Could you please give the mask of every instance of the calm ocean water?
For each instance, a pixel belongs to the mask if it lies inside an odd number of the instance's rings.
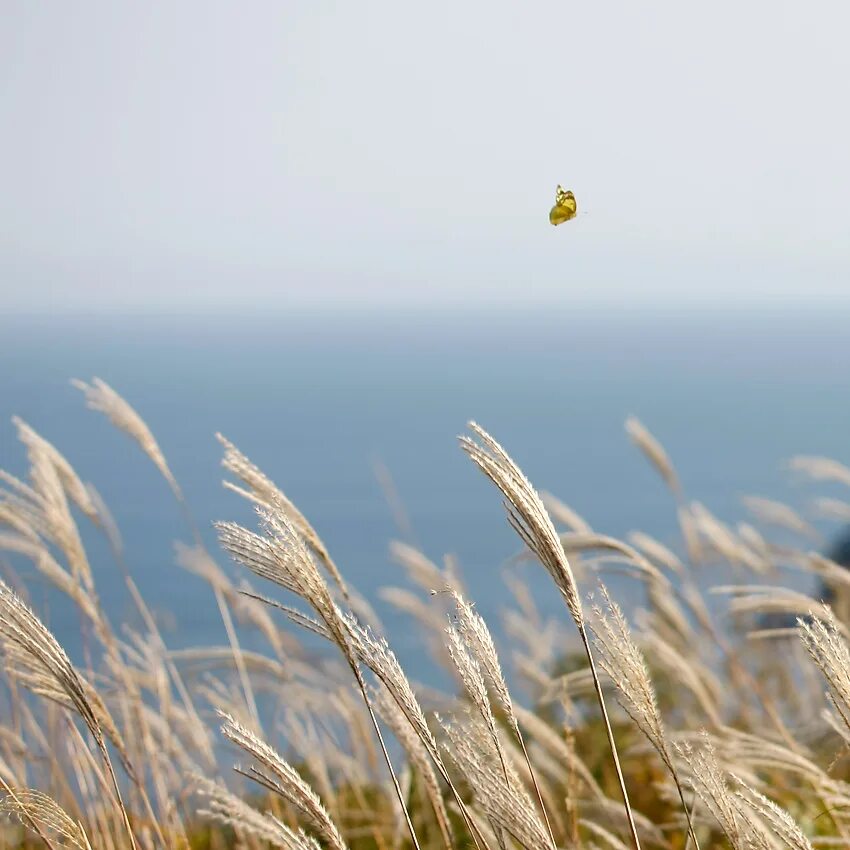
[[[415,541],[435,560],[450,552],[458,557],[478,608],[492,618],[510,597],[499,576],[505,561],[519,550],[495,492],[458,449],[455,437],[473,417],[505,444],[538,488],[551,491],[579,511],[600,531],[620,536],[638,527],[675,546],[674,517],[668,493],[622,431],[624,418],[633,412],[662,440],[676,463],[687,492],[726,521],[741,518],[740,496],[759,493],[803,506],[820,488],[791,479],[782,462],[795,453],[825,454],[850,462],[850,353],[844,316],[606,318],[590,316],[447,317],[421,316],[367,317],[122,318],[0,321],[0,466],[20,476],[26,463],[9,418],[17,413],[63,451],[84,479],[93,482],[112,509],[126,543],[129,564],[149,602],[162,614],[172,646],[225,642],[209,588],[174,564],[173,541],[189,537],[165,484],[133,443],[86,407],[67,379],[99,375],[125,396],[150,424],[213,548],[209,524],[216,519],[253,520],[243,502],[221,488],[220,451],[213,434],[220,430],[280,485],[314,523],[349,580],[374,601],[378,587],[403,580],[388,556],[388,541],[400,536],[375,475],[376,460],[388,467],[413,525]],[[116,623],[132,611],[119,574],[97,534],[86,535],[102,600]],[[72,652],[79,653],[78,619],[26,569],[33,600]],[[417,637],[404,620],[379,602],[377,606],[403,659],[416,664]],[[559,613],[562,607],[539,568],[526,568],[544,611]],[[220,563],[237,578],[241,570],[221,556]]]

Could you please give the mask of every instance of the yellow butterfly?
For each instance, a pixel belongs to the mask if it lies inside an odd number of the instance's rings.
[[[577,215],[577,205],[575,197],[572,191],[565,191],[559,184],[556,189],[556,201],[549,214],[550,223],[556,226],[572,219]]]

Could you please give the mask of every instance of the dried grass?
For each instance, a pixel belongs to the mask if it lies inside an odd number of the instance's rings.
[[[502,447],[485,431],[474,423],[470,423],[469,427],[481,441],[480,445],[469,437],[460,437],[462,448],[504,495],[509,522],[521,539],[546,568],[560,591],[578,629],[591,671],[622,796],[636,850],[640,850],[640,843],[600,682],[596,671],[576,582],[560,538],[554,528],[541,499],[528,480]]]
[[[0,798],[0,813],[10,816],[18,820],[25,826],[33,829],[49,847],[75,847],[81,850],[91,850],[91,845],[82,824],[72,818],[49,796],[33,789],[16,789],[6,786],[7,794]]]
[[[258,532],[227,522],[216,524],[222,547],[237,563],[294,597],[296,607],[267,597],[228,572],[206,549],[163,453],[141,416],[101,380],[79,385],[89,402],[138,443],[175,492],[195,540],[178,548],[177,561],[212,587],[228,637],[226,644],[171,651],[128,571],[120,535],[106,505],[57,449],[28,424],[14,420],[30,466],[25,481],[0,470],[0,547],[11,559],[0,563],[0,650],[4,672],[0,700],[0,811],[18,825],[0,823],[0,845],[15,847],[23,831],[53,850],[186,850],[204,840],[212,850],[319,850],[551,849],[559,847],[715,847],[724,834],[735,850],[846,846],[850,838],[850,663],[846,612],[779,585],[780,569],[789,566],[840,593],[850,582],[843,567],[804,548],[819,530],[786,504],[762,497],[745,500],[759,525],[722,522],[698,502],[686,503],[675,467],[660,443],[633,417],[626,430],[673,493],[682,539],[661,541],[635,530],[624,542],[591,528],[578,512],[551,496],[541,497],[504,449],[478,425],[460,443],[471,459],[501,491],[511,525],[554,582],[570,617],[546,616],[511,558],[512,607],[505,612],[505,653],[467,594],[455,559],[433,560],[408,543],[392,543],[391,555],[401,569],[380,594],[434,645],[434,658],[458,680],[457,693],[413,684],[388,641],[369,602],[348,586],[316,530],[271,478],[222,437],[228,486],[257,507]],[[38,577],[74,601],[83,631],[83,661],[75,664],[30,606],[15,569],[25,559]],[[100,562],[90,561],[83,541],[96,532],[105,534],[139,616],[114,633],[97,597]],[[603,587],[599,605],[584,603],[581,582],[601,569],[618,571],[648,609],[622,611]],[[222,710],[225,735],[246,761],[226,782],[218,775],[212,708]],[[850,483],[847,466],[821,458],[795,458],[791,466],[815,479]],[[742,582],[718,589],[706,605],[698,570],[737,569]],[[775,614],[799,618],[783,643],[760,620]],[[844,503],[819,501],[824,512],[845,518]],[[615,695],[625,711],[609,716],[606,699]],[[746,639],[770,631],[773,642]],[[603,689],[597,665],[614,686]],[[408,515],[393,495],[396,514]],[[244,649],[249,632],[259,641]]]

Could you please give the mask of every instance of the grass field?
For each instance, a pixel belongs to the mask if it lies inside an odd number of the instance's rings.
[[[123,547],[107,507],[55,447],[23,421],[14,420],[30,468],[27,482],[0,471],[0,658],[0,845],[94,848],[282,848],[286,850],[584,848],[709,848],[727,843],[737,850],[844,846],[850,841],[850,651],[847,644],[849,571],[821,555],[817,531],[795,509],[767,499],[748,499],[748,517],[731,527],[684,493],[667,453],[638,420],[626,421],[627,434],[668,486],[681,538],[672,548],[638,531],[621,541],[593,530],[569,505],[538,493],[496,438],[474,423],[460,440],[458,463],[474,463],[493,484],[526,555],[537,560],[563,601],[563,617],[549,622],[537,612],[529,589],[514,575],[499,650],[453,560],[437,565],[407,543],[391,546],[415,591],[390,587],[383,596],[408,614],[424,649],[450,673],[456,687],[445,693],[412,684],[387,642],[371,606],[346,579],[345,552],[329,552],[307,518],[237,447],[220,437],[228,486],[256,507],[257,526],[217,523],[220,551],[208,552],[164,453],[138,413],[109,386],[96,380],[77,384],[88,404],[133,439],[161,474],[194,542],[178,549],[179,562],[208,580],[229,644],[171,652],[125,564]],[[87,659],[75,665],[33,609],[14,567],[25,561],[78,607]],[[106,568],[121,571],[142,626],[118,625],[100,603],[94,575]],[[850,469],[822,457],[796,457],[790,465],[813,480],[850,485]],[[622,610],[601,582],[611,570],[631,576],[647,604]],[[831,604],[776,585],[776,571],[790,567],[814,577]],[[110,543],[113,563],[92,568],[78,523],[92,526]],[[735,569],[737,584],[713,589],[724,601],[721,617],[700,590],[719,564]],[[819,517],[850,520],[850,504],[830,497],[812,507]],[[261,636],[265,652],[242,648],[248,630]],[[229,556],[242,576],[235,584],[218,564]],[[578,592],[590,576],[600,584],[590,600]],[[493,523],[505,521],[494,498]]]

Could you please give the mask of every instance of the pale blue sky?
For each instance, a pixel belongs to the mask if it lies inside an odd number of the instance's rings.
[[[641,2],[361,2],[116,2],[42,3],[3,1],[0,37],[0,285],[6,310],[245,308],[372,305],[450,307],[481,301],[489,305],[740,305],[850,301],[850,119],[848,109],[850,7],[845,3],[648,0]],[[583,215],[555,230],[546,221],[556,182],[575,189]]]

